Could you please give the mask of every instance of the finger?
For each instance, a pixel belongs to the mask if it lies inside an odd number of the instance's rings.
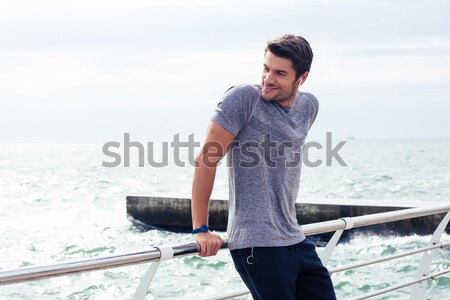
[[[203,256],[205,257],[210,256],[210,248],[211,248],[209,244],[206,241],[204,244],[204,249]]]
[[[217,254],[217,243],[216,239],[212,239],[211,241],[210,248],[210,255],[213,256]]]
[[[205,243],[198,242],[200,243],[198,243],[199,245],[199,255],[201,256],[205,256],[205,253],[206,247]]]
[[[220,241],[217,239],[215,239],[214,244],[214,254],[215,256],[218,252],[220,248]]]
[[[218,235],[214,235],[214,239],[211,240],[212,254],[212,255],[216,255],[220,247],[220,240]]]
[[[218,235],[218,249],[220,250],[222,246],[224,243],[224,241],[222,237]]]
[[[224,241],[222,237],[221,236],[217,236],[219,237],[219,245],[220,243],[219,248],[221,248],[224,243]]]
[[[220,248],[219,245],[220,244],[216,242],[215,244],[216,244],[214,248],[214,255],[218,255],[217,254]]]
[[[211,256],[213,255],[214,245],[213,246],[212,241],[208,241],[207,245],[207,249],[205,257],[206,256]]]
[[[218,255],[217,254],[220,249],[222,244],[220,240],[221,239],[217,239],[216,238],[215,243],[214,255]]]

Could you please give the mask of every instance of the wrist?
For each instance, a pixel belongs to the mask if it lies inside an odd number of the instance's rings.
[[[194,235],[198,233],[204,232],[208,232],[209,231],[209,227],[205,224],[204,224],[199,227],[192,230],[192,234]]]

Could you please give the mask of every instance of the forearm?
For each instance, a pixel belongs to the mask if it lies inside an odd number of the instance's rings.
[[[197,228],[204,224],[208,224],[208,210],[209,202],[213,187],[216,173],[216,167],[209,167],[201,163],[196,167],[195,167],[193,179],[192,190],[192,199],[191,203],[192,207],[192,216],[193,228]]]
[[[196,157],[195,162],[196,165],[194,171],[192,190],[192,199],[191,203],[192,207],[192,217],[193,227],[197,228],[204,224],[208,224],[208,209],[210,197],[212,193],[216,173],[216,169],[219,162],[226,154],[234,138],[234,136],[219,125],[213,122],[210,122],[205,139],[204,145]]]
[[[208,127],[203,147],[196,157],[195,164],[192,188],[192,197],[191,204],[193,229],[199,228],[204,224],[208,225],[208,212],[210,197],[212,193],[216,172],[217,165],[227,152],[229,147],[234,139],[233,135],[219,125],[211,121]],[[198,245],[200,256],[207,256],[216,255],[218,251],[225,241],[217,234],[210,231],[206,232],[200,232],[192,235]]]

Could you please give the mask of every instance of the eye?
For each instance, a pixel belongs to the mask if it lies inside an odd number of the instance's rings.
[[[265,65],[263,65],[263,70],[267,72],[269,71],[269,68]]]
[[[277,74],[282,76],[286,76],[288,74],[286,72],[282,71],[278,71]]]

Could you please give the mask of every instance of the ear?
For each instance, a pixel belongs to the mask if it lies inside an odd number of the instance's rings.
[[[308,77],[309,73],[310,72],[306,71],[299,77],[300,85],[304,83]]]

